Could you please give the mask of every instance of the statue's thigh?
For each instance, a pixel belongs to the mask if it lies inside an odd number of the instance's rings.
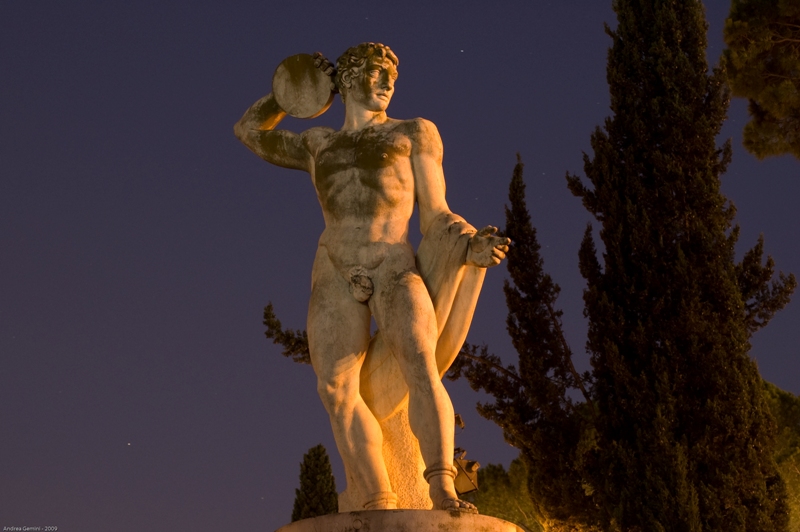
[[[403,366],[409,365],[435,370],[435,348],[438,333],[433,305],[429,294],[419,274],[415,271],[406,271],[400,274],[393,275],[388,283],[381,284],[372,305],[378,327],[391,349]]]
[[[312,365],[319,379],[330,382],[352,375],[356,378],[364,359],[369,342],[370,311],[366,305],[355,300],[349,292],[347,283],[330,264],[319,265],[319,260],[315,265],[315,274],[308,314],[307,329]]]

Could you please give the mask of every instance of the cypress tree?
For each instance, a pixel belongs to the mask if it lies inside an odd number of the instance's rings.
[[[595,506],[581,470],[582,456],[591,446],[591,429],[594,410],[590,396],[590,375],[578,375],[571,361],[572,353],[564,337],[561,322],[562,313],[556,302],[560,288],[545,271],[536,232],[526,206],[522,163],[518,158],[509,189],[509,205],[506,209],[506,235],[513,241],[506,260],[511,280],[505,283],[504,290],[508,307],[507,328],[519,360],[518,365],[504,366],[500,358],[488,352],[487,348],[466,344],[446,376],[451,381],[464,375],[472,388],[486,392],[495,401],[478,405],[479,414],[501,426],[506,442],[520,450],[520,457],[527,471],[527,487],[535,517],[549,531],[590,531],[597,520]],[[576,392],[583,395],[585,402],[575,402],[569,396]]]
[[[761,243],[736,266],[733,252],[739,230],[731,226],[735,211],[720,192],[720,177],[732,156],[729,142],[718,148],[714,142],[726,114],[728,98],[720,69],[708,74],[704,11],[700,0],[615,0],[618,28],[606,30],[614,42],[607,59],[613,116],[592,134],[593,157],[584,156],[584,170],[592,188],[583,185],[577,176],[568,176],[568,186],[600,224],[603,264],[598,260],[591,228],[586,231],[580,253],[580,269],[588,284],[584,296],[589,323],[588,344],[593,370],[593,399],[597,406],[593,447],[584,462],[584,472],[592,490],[604,529],[627,531],[786,531],[785,487],[773,460],[774,423],[766,405],[757,368],[748,355],[748,337],[786,303],[796,281],[782,277],[771,285],[772,262],[762,265]]]
[[[330,463],[328,455],[324,446],[320,444],[308,450],[300,465],[300,486],[296,491],[296,496],[292,513],[292,522],[302,519],[310,518],[338,512],[338,497]]]

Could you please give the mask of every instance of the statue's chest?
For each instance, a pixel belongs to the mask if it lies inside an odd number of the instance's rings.
[[[411,152],[411,143],[407,136],[393,131],[369,131],[353,134],[342,132],[334,135],[326,145],[316,156],[316,176],[318,180],[356,169],[360,175],[379,175],[383,171],[395,166],[402,159],[408,159]]]

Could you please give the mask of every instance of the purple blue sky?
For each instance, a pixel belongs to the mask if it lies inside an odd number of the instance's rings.
[[[304,329],[312,259],[323,222],[309,177],[302,173],[273,167],[253,155],[232,136],[232,125],[252,102],[269,91],[272,72],[287,55],[320,50],[333,60],[352,44],[374,40],[389,44],[401,59],[391,117],[425,117],[436,123],[443,139],[449,205],[474,225],[502,224],[508,184],[518,151],[524,159],[529,204],[548,270],[561,286],[565,326],[580,369],[588,368],[577,249],[589,216],[565,186],[565,172],[582,174],[582,151],[590,151],[589,135],[609,114],[605,66],[609,44],[602,23],[615,23],[609,0],[497,1],[389,2],[29,1],[9,0],[0,5],[0,526],[58,526],[59,532],[273,530],[289,522],[302,454],[321,441],[329,449],[341,490],[342,470],[310,367],[293,364],[262,336],[261,310],[270,300],[286,326]],[[800,161],[786,157],[759,162],[740,147],[747,103],[734,99],[721,139],[733,137],[734,157],[722,187],[736,205],[742,230],[739,253],[753,245],[761,232],[780,270],[800,273]],[[800,393],[800,305],[795,301],[754,338],[752,352],[765,378],[794,394]],[[475,460],[507,464],[518,453],[503,442],[500,430],[474,413],[477,397],[464,383],[446,384],[468,426],[456,439]],[[515,357],[505,332],[504,266],[490,270],[469,338],[513,362]],[[711,63],[719,58],[728,0],[706,0]],[[318,123],[339,127],[344,113],[338,99],[326,115],[309,122],[287,119],[282,126],[297,131]]]

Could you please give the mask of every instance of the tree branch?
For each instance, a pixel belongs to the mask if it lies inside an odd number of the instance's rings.
[[[800,39],[796,38],[785,38],[779,39],[771,38],[770,41],[771,43],[776,44],[788,42],[791,43],[799,43],[800,45]]]
[[[522,379],[517,375],[506,368],[502,366],[478,356],[472,355],[468,353],[462,349],[459,355],[471,360],[487,365],[509,377],[516,381],[519,384],[523,384]]]
[[[782,26],[795,28],[800,29],[800,25],[793,24],[782,22],[773,22],[772,24],[779,26]]]
[[[583,383],[583,381],[576,369],[572,360],[572,352],[570,347],[564,336],[560,321],[551,304],[547,303],[547,308],[551,319],[558,329],[557,333],[565,355],[564,355],[570,371],[586,402],[594,409],[594,405]]]

